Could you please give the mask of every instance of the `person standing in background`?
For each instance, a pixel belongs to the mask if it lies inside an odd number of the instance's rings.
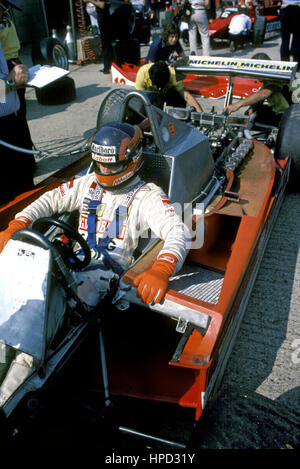
[[[92,29],[92,31],[98,34],[100,33],[100,28],[99,28],[97,11],[96,6],[90,2],[87,2],[86,6],[86,10],[89,16]]]
[[[10,201],[17,195],[34,187],[33,180],[33,166],[31,163],[31,156],[34,161],[33,155],[29,155],[15,149],[7,147],[4,142],[17,147],[25,148],[26,140],[27,136],[24,132],[24,127],[17,115],[20,105],[17,89],[20,87],[24,87],[28,79],[28,68],[23,64],[15,65],[9,73],[7,64],[2,49],[0,40],[0,84],[1,88],[0,99],[0,151],[2,167],[3,168],[0,174],[0,205]]]
[[[281,61],[290,61],[290,53],[293,57],[294,61],[298,62],[298,71],[300,68],[300,5],[300,0],[283,0],[281,7],[280,22],[281,20],[281,35],[282,41],[280,51]],[[290,47],[290,40],[292,34],[291,50]]]
[[[178,25],[174,23],[169,23],[164,29],[160,37],[155,38],[150,47],[146,59],[146,63],[153,63],[162,60],[169,62],[173,61],[180,58],[183,58],[185,54],[181,45],[179,41],[180,33],[180,29]]]
[[[112,26],[110,19],[110,2],[106,0],[84,0],[85,3],[91,3],[97,7],[98,23],[99,25],[102,44],[102,48],[103,60],[104,68],[100,71],[105,74],[109,74],[111,69],[112,59],[113,54],[112,49],[110,30]]]
[[[208,24],[208,16],[207,12],[210,7],[210,0],[189,0],[192,8],[192,13],[191,18],[189,24],[189,33],[190,55],[197,55],[197,32],[198,30],[201,37],[202,47],[202,56],[210,56],[210,42]]]

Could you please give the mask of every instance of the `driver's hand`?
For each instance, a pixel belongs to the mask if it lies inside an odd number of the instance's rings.
[[[161,302],[165,295],[168,287],[169,278],[173,273],[178,261],[176,257],[172,254],[166,253],[168,254],[162,254],[154,263],[151,268],[140,274],[134,279],[133,283],[137,288],[136,294],[145,304],[157,303]]]
[[[1,232],[0,233],[0,253],[1,253],[7,243],[15,232],[21,229],[28,228],[26,227],[30,224],[20,220],[12,220],[9,224],[7,229]]]

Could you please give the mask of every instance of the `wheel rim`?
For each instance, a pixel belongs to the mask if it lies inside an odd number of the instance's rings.
[[[53,63],[57,66],[66,70],[68,69],[68,59],[65,50],[61,45],[57,44],[55,44],[52,50],[52,57]]]

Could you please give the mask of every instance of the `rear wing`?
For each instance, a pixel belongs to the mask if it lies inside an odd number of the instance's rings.
[[[210,75],[229,76],[229,81],[225,101],[225,107],[231,104],[233,93],[234,77],[251,78],[255,78],[261,81],[268,79],[280,81],[291,82],[295,77],[297,70],[298,62],[290,62],[240,58],[214,57],[206,56],[190,56],[185,59],[185,65],[182,60],[176,67],[176,71],[188,74],[197,75]]]
[[[197,56],[189,56],[185,65],[180,65],[176,67],[176,71],[192,74],[213,75],[250,78],[255,78],[261,81],[264,78],[278,80],[290,81],[294,78],[297,71],[297,62],[274,61],[268,60],[262,60],[242,58],[213,57]]]

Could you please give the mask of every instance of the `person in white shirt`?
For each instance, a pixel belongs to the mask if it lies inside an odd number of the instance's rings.
[[[250,31],[251,30],[252,24],[250,17],[249,17],[247,8],[241,6],[239,14],[233,16],[230,22],[229,27],[230,50],[231,52],[235,51],[238,45],[240,45],[243,47],[244,43],[248,40]]]
[[[189,0],[192,8],[192,12],[189,23],[189,32],[190,54],[193,55],[198,55],[197,50],[197,29],[201,37],[202,47],[202,56],[210,56],[210,41],[208,23],[208,16],[207,11],[210,7],[210,0]]]
[[[89,2],[86,5],[86,10],[89,16],[91,24],[92,29],[98,34],[100,33],[100,30],[98,20],[97,12],[96,8],[97,8],[93,3]]]

